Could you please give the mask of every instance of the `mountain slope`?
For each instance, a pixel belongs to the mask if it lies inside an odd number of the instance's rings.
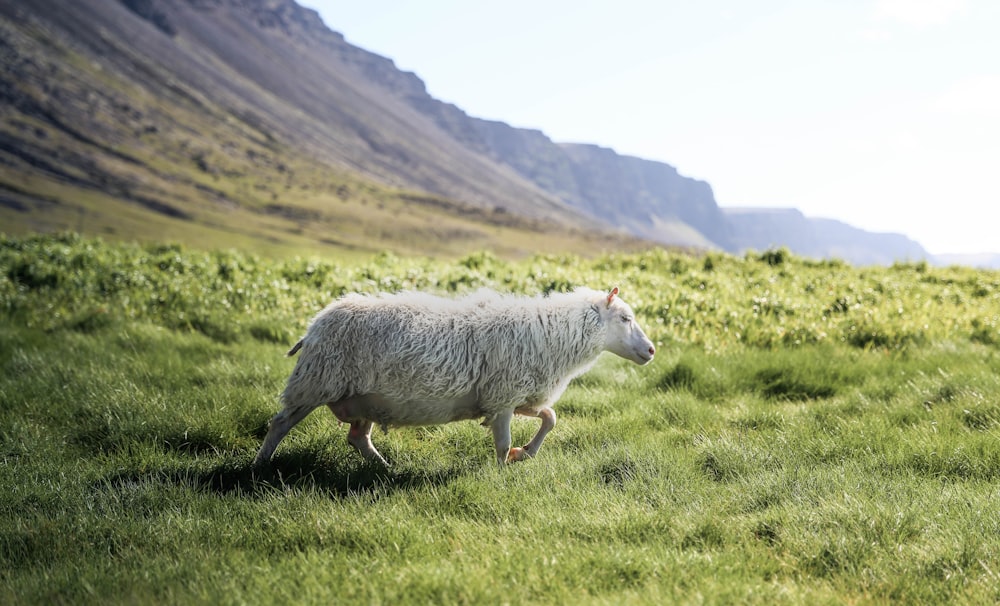
[[[288,1],[147,1],[22,2],[0,1],[0,55],[4,68],[0,88],[0,213],[5,230],[72,228],[135,237],[170,237],[186,241],[220,237],[234,245],[296,249],[338,245],[348,248],[442,251],[489,247],[499,251],[560,250],[637,244],[623,235],[596,233],[596,223],[505,168],[468,151],[381,87],[380,70],[396,73],[390,61],[352,47],[324,26],[316,14]]]
[[[609,224],[622,227],[639,236],[663,243],[704,248],[731,248],[729,228],[708,184],[679,175],[676,169],[668,164],[621,155],[608,148],[583,144],[558,144],[537,130],[515,128],[501,122],[473,118],[455,106],[431,98],[423,88],[413,87],[403,93],[403,97],[411,106],[433,119],[437,125],[467,147],[508,167],[546,192],[574,207]]]
[[[620,155],[595,145],[557,144],[542,133],[469,116],[459,108],[432,98],[417,75],[398,70],[392,61],[354,46],[324,24],[316,13],[288,0],[0,0],[0,218],[6,231],[73,229],[131,237],[153,237],[289,250],[338,248],[365,251],[383,249],[445,253],[484,248],[510,253],[663,244],[739,251],[762,226],[747,218],[735,220],[717,205],[709,184],[682,176],[668,164]],[[854,239],[860,259],[893,254],[883,238]],[[791,232],[774,232],[772,241],[808,255]],[[845,249],[833,246],[818,253],[825,257]]]

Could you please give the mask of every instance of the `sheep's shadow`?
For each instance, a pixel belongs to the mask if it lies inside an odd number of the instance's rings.
[[[147,460],[136,467],[121,469],[98,480],[94,487],[107,486],[117,490],[143,485],[163,484],[192,488],[198,491],[222,495],[237,494],[253,498],[294,490],[311,490],[325,492],[335,498],[367,493],[377,498],[398,490],[406,490],[428,485],[441,485],[472,471],[471,462],[458,462],[451,465],[429,464],[425,467],[410,461],[397,465],[365,460],[355,452],[344,447],[338,452],[323,446],[312,445],[284,448],[275,453],[272,460],[258,468],[252,463],[257,446],[266,434],[269,416],[253,415],[242,419],[242,435],[236,440],[221,437],[215,432],[184,427],[152,425],[141,430],[119,428],[102,419],[84,418],[71,440],[85,452],[118,453],[127,451],[132,445],[141,444],[169,455],[152,466]],[[247,450],[245,438],[251,438],[255,448]]]
[[[432,470],[419,470],[366,461],[352,461],[341,463],[322,462],[308,452],[297,452],[276,456],[268,463],[257,468],[249,462],[236,465],[221,464],[203,473],[199,479],[201,485],[212,491],[225,494],[235,492],[252,495],[273,494],[275,490],[302,489],[316,489],[328,492],[331,496],[340,497],[360,494],[383,495],[399,490],[408,490],[426,485],[443,485],[464,474],[465,470],[451,467]]]
[[[302,451],[276,455],[272,461],[260,467],[254,467],[250,457],[237,462],[231,457],[226,457],[207,466],[199,461],[158,469],[122,470],[104,478],[102,484],[119,487],[151,482],[159,482],[192,488],[198,491],[221,495],[237,494],[251,498],[260,498],[293,490],[314,490],[327,493],[333,498],[361,495],[380,498],[398,490],[409,490],[427,485],[443,485],[469,472],[466,468],[448,467],[425,471],[364,461],[323,461],[313,452]]]

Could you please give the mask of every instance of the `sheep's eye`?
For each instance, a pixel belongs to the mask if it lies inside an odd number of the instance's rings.
[[[622,322],[623,322],[627,323],[631,321],[631,317],[627,315],[622,315],[621,318]]]

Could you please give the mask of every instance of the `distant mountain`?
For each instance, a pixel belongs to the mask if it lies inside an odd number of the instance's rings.
[[[986,269],[1000,269],[1000,253],[985,253],[981,254],[950,254],[934,255],[933,260],[934,264],[945,266],[958,265]]]
[[[761,250],[784,245],[799,255],[816,258],[839,258],[857,265],[887,265],[897,261],[914,261],[927,260],[930,256],[920,244],[900,234],[867,232],[836,220],[811,218],[794,209],[726,208],[725,213],[734,232],[734,244],[738,251]]]
[[[335,246],[354,249],[441,250],[503,246],[522,251],[533,242],[582,246],[661,244],[732,251],[778,245],[809,256],[841,256],[856,263],[881,263],[920,255],[919,246],[898,235],[868,234],[836,222],[776,220],[774,216],[721,210],[708,183],[684,177],[671,165],[622,155],[594,145],[556,143],[541,132],[471,117],[458,107],[433,99],[418,76],[397,69],[391,60],[354,46],[324,24],[316,12],[284,0],[0,0],[0,219],[7,230],[78,228],[129,237],[226,237],[238,246],[267,241],[285,247]]]

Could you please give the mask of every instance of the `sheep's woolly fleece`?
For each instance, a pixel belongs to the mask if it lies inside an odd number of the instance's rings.
[[[283,395],[284,404],[319,405],[359,394],[378,393],[396,404],[390,418],[369,419],[381,425],[405,425],[444,422],[433,408],[438,401],[457,401],[470,394],[477,394],[478,410],[470,412],[470,417],[483,416],[487,422],[500,411],[516,406],[543,407],[572,378],[591,366],[605,345],[599,306],[608,294],[588,289],[579,289],[572,292],[527,298],[483,290],[462,298],[450,299],[414,292],[377,296],[349,295],[329,305],[315,317],[301,343],[302,355]]]

